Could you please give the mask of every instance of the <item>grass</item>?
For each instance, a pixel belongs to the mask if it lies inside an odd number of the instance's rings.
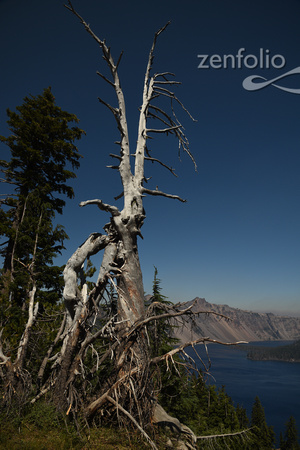
[[[140,433],[133,431],[129,431],[107,427],[82,427],[82,431],[78,432],[75,426],[66,420],[66,418],[58,415],[54,407],[46,403],[39,403],[29,410],[26,414],[21,417],[17,414],[8,416],[3,413],[0,417],[0,449],[4,449],[15,450],[19,449],[26,450],[74,450],[103,449],[108,450],[145,449],[149,448],[142,439]]]
[[[19,449],[26,450],[51,450],[58,449],[62,450],[97,449],[114,450],[139,449],[144,449],[148,448],[137,433],[127,432],[123,430],[108,428],[91,429],[87,434],[78,434],[73,430],[67,432],[66,428],[48,429],[41,429],[33,425],[27,425],[25,422],[17,431],[15,427],[8,424],[1,424],[0,441],[0,448],[3,449],[15,450]]]

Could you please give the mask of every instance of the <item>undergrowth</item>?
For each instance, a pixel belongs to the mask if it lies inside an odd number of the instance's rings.
[[[0,448],[12,450],[49,450],[58,449],[63,450],[104,449],[108,450],[144,449],[149,448],[143,441],[139,433],[131,430],[127,430],[106,426],[96,427],[80,426],[76,427],[73,422],[69,421],[67,416],[59,415],[52,404],[41,402],[34,405],[24,415],[2,413],[0,416]]]

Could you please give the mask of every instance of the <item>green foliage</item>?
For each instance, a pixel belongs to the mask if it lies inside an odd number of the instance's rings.
[[[158,277],[158,270],[154,265],[154,276],[152,290],[152,295],[151,302],[170,303],[172,303],[167,301],[166,302],[166,298],[168,298],[161,293],[162,290],[161,285],[161,281]]]
[[[79,121],[75,115],[64,111],[55,104],[55,100],[50,87],[43,91],[43,95],[25,97],[22,105],[16,108],[16,112],[7,110],[9,128],[11,133],[9,137],[0,136],[0,141],[9,147],[10,160],[0,160],[0,168],[4,175],[4,180],[14,191],[1,202],[0,215],[0,235],[4,240],[0,250],[3,261],[3,266],[0,284],[0,323],[4,329],[3,340],[9,339],[11,350],[17,345],[27,320],[27,310],[28,296],[34,285],[37,289],[35,300],[39,302],[41,312],[58,302],[61,297],[63,283],[62,278],[62,267],[58,267],[53,264],[54,258],[64,250],[64,242],[68,237],[62,225],[53,225],[56,213],[61,213],[65,204],[64,196],[70,198],[74,196],[73,188],[69,185],[69,180],[75,177],[75,173],[69,169],[78,169],[81,156],[75,144],[84,132],[76,125]]]
[[[20,231],[19,226],[23,223],[22,243],[19,248],[25,247],[23,253],[32,252],[31,234],[35,235],[38,223],[41,215],[45,227],[49,226],[48,232],[54,241],[49,243],[47,248],[53,247],[53,243],[59,241],[58,246],[53,248],[54,255],[62,249],[61,242],[66,236],[61,227],[57,227],[53,232],[49,224],[53,222],[55,212],[61,213],[65,203],[62,194],[71,199],[74,195],[73,188],[67,184],[68,180],[75,177],[75,173],[68,168],[78,169],[80,156],[74,142],[80,138],[84,132],[77,126],[69,126],[71,122],[78,123],[78,118],[55,105],[55,100],[50,87],[45,89],[42,95],[25,97],[22,105],[16,108],[17,112],[7,110],[8,119],[7,123],[12,134],[8,137],[0,136],[0,141],[8,146],[11,154],[10,161],[1,160],[0,165],[6,183],[14,186],[14,193],[6,198],[2,203],[0,235],[8,237],[9,241],[3,252],[5,259],[4,267],[10,268],[9,259],[13,244]],[[27,219],[26,225],[23,220]],[[19,257],[18,253],[15,257]]]
[[[279,346],[275,348],[265,347],[250,347],[247,356],[249,359],[258,360],[274,360],[296,362],[300,362],[300,340],[298,340],[293,343],[288,345]]]
[[[62,425],[62,418],[59,414],[53,404],[42,401],[37,403],[36,403],[30,408],[29,408],[28,412],[25,417],[26,423],[33,425],[37,428],[46,430],[52,427],[58,427]]]
[[[220,433],[238,431],[242,429],[237,412],[230,397],[227,394],[224,387],[218,389],[213,385],[207,385],[201,376],[192,375],[191,377],[187,377],[179,392],[175,395],[175,389],[173,392],[173,397],[169,396],[169,401],[162,397],[162,402],[171,415],[175,416],[186,425],[192,428],[197,435],[201,435],[220,434]]]
[[[245,429],[249,427],[249,418],[248,418],[246,410],[238,404],[237,403],[236,410],[237,418],[241,429]]]
[[[295,418],[291,416],[286,424],[286,429],[284,439],[281,434],[280,442],[280,446],[281,450],[299,450],[300,446],[298,440],[298,432],[297,430]]]
[[[5,424],[5,428],[1,430],[0,439],[0,445],[1,449],[12,450],[51,450],[55,449],[64,450],[104,450],[130,450],[135,449],[148,450],[149,446],[143,441],[137,432],[127,432],[124,430],[102,427],[99,429],[93,428],[84,434],[80,434],[75,430],[67,429],[64,424],[61,428],[52,428],[45,430],[41,430],[31,425],[24,424],[21,429],[11,427],[10,424]],[[166,446],[158,446],[158,449],[164,450]]]
[[[0,162],[6,177],[6,181],[15,185],[18,195],[23,196],[38,188],[42,199],[50,202],[53,209],[61,213],[65,203],[62,199],[53,197],[53,193],[65,194],[71,199],[74,195],[73,189],[65,183],[76,175],[65,166],[69,163],[73,169],[79,167],[79,160],[80,156],[73,141],[81,138],[83,131],[76,126],[69,127],[69,123],[79,123],[78,118],[55,105],[55,100],[50,87],[44,90],[43,95],[25,97],[22,105],[16,108],[18,113],[7,109],[8,123],[12,135],[8,137],[1,136],[0,140],[10,148],[12,160]]]
[[[212,385],[207,385],[201,372],[197,375],[192,370],[191,374],[186,368],[184,362],[178,355],[174,355],[173,360],[163,361],[159,364],[160,385],[159,402],[169,414],[177,418],[183,423],[192,429],[196,435],[204,436],[226,434],[244,430],[248,427],[249,423],[245,409],[239,406],[235,408],[231,399],[227,394],[224,387],[218,389]],[[162,319],[150,327],[150,339],[153,355],[162,355],[174,348],[178,341],[172,338],[174,324],[170,323],[168,319]],[[151,299],[152,305],[157,303],[156,313],[160,314],[165,311],[164,306],[170,304],[161,293],[161,280],[157,277],[158,273],[155,266],[152,296]],[[242,444],[245,450],[250,441],[250,436],[245,440],[244,436],[233,438],[214,438],[214,448],[227,448],[240,450]],[[210,439],[199,442],[199,448],[212,448]]]
[[[87,428],[80,427],[80,431],[70,419],[64,415],[60,415],[52,405],[46,401],[40,401],[32,406],[30,409],[21,416],[9,417],[5,415],[0,416],[1,429],[0,438],[0,445],[1,449],[17,450],[21,448],[27,450],[38,450],[42,449],[47,450],[60,449],[64,450],[75,449],[113,449],[129,449],[133,448],[146,449],[149,447],[143,442],[138,432],[128,432],[118,429],[101,427],[99,430],[97,427]]]
[[[174,338],[173,333],[175,326],[171,323],[170,319],[166,318],[167,319],[161,319],[158,321],[154,321],[152,325],[150,325],[149,329],[149,333],[151,345],[151,352],[153,356],[158,356],[168,352],[178,343],[178,339]],[[162,294],[161,281],[158,277],[158,270],[154,265],[154,277],[152,291],[151,303],[154,307],[155,315],[159,315],[167,312],[163,305],[171,305],[172,303],[166,299],[168,298]]]
[[[251,448],[260,450],[274,448],[275,436],[274,432],[272,427],[267,425],[264,410],[261,404],[260,400],[258,396],[256,396],[252,409],[251,421],[251,425],[253,428],[253,432],[257,438],[252,447]]]
[[[34,303],[39,305],[37,319],[34,329],[30,330],[31,335],[30,344],[26,350],[27,354],[25,366],[30,372],[31,377],[35,377],[47,346],[54,340],[62,315],[60,302],[63,288],[62,267],[54,266],[54,258],[64,250],[64,242],[68,237],[62,225],[54,225],[56,213],[62,213],[65,202],[64,197],[71,198],[75,195],[68,181],[76,176],[73,170],[78,168],[81,156],[75,144],[84,132],[76,125],[79,121],[76,116],[63,110],[55,104],[55,99],[49,86],[41,95],[25,97],[22,105],[17,107],[15,112],[7,109],[9,131],[12,133],[9,137],[0,136],[0,142],[8,146],[11,157],[0,161],[0,167],[4,176],[4,180],[13,192],[1,201],[0,210],[0,235],[4,241],[1,247],[1,254],[3,261],[0,283],[0,324],[2,331],[1,339],[4,353],[13,362],[17,352],[19,343],[28,319],[29,293],[36,288]]]
[[[274,448],[275,435],[272,427],[267,426],[263,408],[258,397],[256,397],[252,408],[251,425],[251,430],[241,434],[234,434],[249,429],[250,422],[245,409],[239,405],[235,406],[226,392],[225,387],[218,389],[213,385],[207,385],[201,370],[197,376],[195,372],[189,373],[184,367],[184,361],[175,355],[174,363],[162,361],[159,366],[161,379],[161,388],[158,402],[173,416],[192,429],[197,436],[214,436],[216,437],[198,440],[198,448],[230,449],[235,450],[270,449]],[[157,345],[152,347],[160,354],[164,354],[175,346],[172,340],[172,324],[163,320],[154,329]],[[157,270],[155,267],[153,286],[153,295],[150,301],[159,303],[166,304],[165,296],[161,295],[161,281],[157,276]],[[292,425],[290,425],[290,434],[295,436]],[[163,312],[162,306],[159,313]]]

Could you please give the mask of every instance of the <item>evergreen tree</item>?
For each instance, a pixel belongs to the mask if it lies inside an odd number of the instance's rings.
[[[76,125],[79,121],[75,115],[64,111],[55,104],[55,99],[49,86],[41,95],[25,97],[22,105],[16,108],[16,112],[7,110],[9,128],[11,133],[9,137],[0,136],[0,142],[7,145],[10,151],[10,160],[0,160],[0,168],[5,176],[1,181],[13,187],[13,192],[1,201],[0,216],[0,235],[4,241],[1,250],[3,261],[0,285],[0,323],[4,331],[2,338],[9,340],[9,350],[18,345],[26,322],[28,331],[32,325],[27,320],[35,307],[42,311],[49,305],[55,304],[61,297],[63,283],[62,276],[62,268],[53,265],[53,260],[64,248],[64,241],[68,236],[61,225],[53,225],[56,213],[62,213],[65,202],[64,197],[71,198],[75,195],[68,181],[76,176],[73,170],[78,168],[80,157],[75,141],[80,139],[84,132]],[[23,364],[28,345],[24,346],[24,355],[19,355],[20,366]],[[34,318],[38,317],[35,311]]]
[[[251,421],[251,425],[254,429],[253,432],[256,437],[255,442],[253,442],[252,448],[257,450],[270,449],[274,448],[275,436],[273,428],[268,426],[266,422],[264,410],[261,404],[260,400],[258,396],[256,396],[252,409]]]
[[[181,361],[178,355],[174,355],[173,359],[170,363],[162,362],[155,369],[154,381],[157,386],[157,390],[159,393],[159,402],[167,411],[177,415],[177,405],[182,413],[182,394],[187,382],[187,375],[185,370],[177,363]],[[170,351],[178,343],[178,339],[174,338],[173,333],[174,326],[168,318],[154,321],[148,325],[151,356],[162,355]],[[154,276],[152,288],[152,295],[149,301],[148,309],[154,315],[159,315],[168,312],[168,305],[173,305],[162,293],[161,281],[158,277],[158,270],[154,265]]]
[[[298,440],[298,432],[297,430],[295,418],[291,416],[286,424],[286,428],[284,440],[281,435],[280,443],[281,445],[281,450],[299,450],[300,446]]]
[[[247,414],[246,409],[241,406],[238,404],[237,403],[236,410],[237,416],[239,423],[240,430],[241,429],[246,429],[249,425],[249,420]]]
[[[150,333],[152,337],[152,351],[153,355],[160,355],[172,349],[173,347],[178,341],[176,338],[174,338],[173,332],[175,325],[171,323],[169,319],[162,319],[164,320],[155,321],[151,327],[150,325]],[[154,265],[154,275],[152,291],[151,304],[156,315],[159,315],[166,312],[164,306],[173,304],[167,300],[167,297],[162,294],[161,281],[158,277],[158,270]]]
[[[282,450],[284,446],[284,441],[283,436],[281,431],[280,434],[279,440],[280,444],[280,450]]]
[[[189,372],[184,365],[184,361],[177,355],[173,355],[173,361],[163,362],[159,364],[160,386],[159,403],[173,416],[189,427],[198,435],[221,435],[223,437],[200,442],[200,448],[212,448],[212,441],[217,448],[225,448],[240,449],[242,444],[244,449],[248,448],[242,436],[231,438],[231,433],[246,429],[249,422],[244,408],[235,409],[232,400],[225,391],[225,387],[218,389],[213,385],[207,386],[203,374],[200,369],[196,375],[195,371]],[[161,319],[149,327],[149,334],[154,354],[163,354],[171,350],[178,341],[172,337],[174,325],[166,319]],[[155,307],[156,313],[161,314],[165,311],[170,303],[162,293],[161,281],[158,277],[158,272],[155,266],[152,293],[149,307]]]
[[[52,298],[54,290],[59,293],[58,269],[52,267],[53,258],[64,248],[63,243],[67,236],[62,226],[53,227],[53,221],[56,213],[61,213],[66,202],[61,196],[74,197],[73,188],[67,184],[68,180],[75,177],[75,173],[70,169],[78,169],[80,156],[75,141],[81,138],[83,131],[79,127],[70,125],[79,121],[76,116],[63,110],[55,104],[55,100],[50,87],[45,89],[42,95],[25,97],[22,105],[16,108],[17,112],[7,110],[9,128],[12,134],[8,137],[0,136],[0,141],[9,147],[11,154],[10,161],[0,160],[0,167],[4,175],[3,181],[15,187],[13,193],[2,200],[0,212],[0,235],[6,240],[2,245],[1,254],[4,260],[2,274],[2,302],[9,302],[11,306],[24,307],[33,274],[38,274],[38,288],[46,290],[52,289]],[[45,297],[45,292],[41,292],[41,296]]]

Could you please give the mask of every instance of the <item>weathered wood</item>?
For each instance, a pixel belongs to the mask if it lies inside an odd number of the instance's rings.
[[[188,142],[175,114],[172,102],[176,103],[186,110],[169,88],[180,83],[168,78],[173,75],[167,72],[152,75],[153,56],[158,36],[164,31],[168,24],[155,33],[146,68],[139,119],[137,141],[135,150],[131,156],[126,113],[125,100],[118,73],[121,55],[115,63],[110,50],[105,41],[96,36],[91,28],[68,1],[66,6],[78,19],[100,48],[104,60],[110,72],[110,77],[97,73],[115,92],[116,105],[101,98],[99,100],[114,116],[120,135],[119,145],[120,151],[119,155],[111,155],[119,164],[111,167],[118,170],[123,188],[123,193],[117,197],[124,199],[122,208],[107,203],[100,199],[81,201],[80,206],[94,205],[111,216],[109,222],[104,228],[106,234],[92,233],[70,258],[64,270],[65,285],[63,294],[67,313],[64,327],[56,339],[61,342],[61,348],[53,363],[51,379],[42,386],[43,393],[51,388],[56,402],[59,407],[66,409],[68,414],[74,411],[74,400],[76,393],[76,378],[84,378],[84,359],[88,351],[97,340],[102,340],[103,350],[97,357],[97,368],[91,370],[96,374],[98,366],[111,360],[110,374],[107,380],[102,380],[95,399],[84,409],[88,419],[107,403],[117,405],[132,422],[144,427],[150,420],[155,403],[152,382],[152,371],[146,327],[137,325],[146,319],[143,280],[138,251],[138,238],[146,216],[143,205],[144,195],[157,195],[185,201],[179,196],[145,188],[145,161],[156,162],[174,174],[174,170],[158,158],[150,157],[147,142],[151,133],[172,134],[178,139],[179,146],[194,160],[189,151]],[[89,292],[85,280],[79,281],[79,275],[87,259],[103,250],[103,256],[96,283]],[[170,112],[166,112],[163,107],[152,104],[160,98],[170,100]],[[150,118],[158,119],[163,128],[157,130],[147,125]],[[107,308],[107,297],[109,289],[113,290],[110,308]],[[113,298],[116,303],[115,312],[112,307]],[[79,394],[83,402],[85,392]],[[47,353],[47,361],[51,359]]]
[[[153,417],[153,422],[159,425],[164,427],[168,427],[169,429],[177,434],[181,434],[188,439],[192,447],[196,449],[197,437],[190,428],[180,422],[178,419],[171,416],[158,404],[155,405]],[[184,447],[187,448],[189,447]]]

